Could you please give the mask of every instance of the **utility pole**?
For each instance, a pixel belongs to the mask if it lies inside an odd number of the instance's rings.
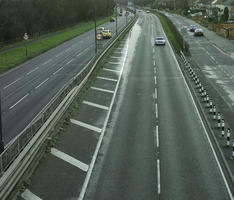
[[[97,38],[96,37],[97,33],[96,20],[96,0],[93,0],[93,4],[94,14],[94,18],[95,32],[94,31],[95,35],[95,56],[97,53]]]
[[[0,155],[4,150],[4,145],[2,135],[2,116],[1,101],[1,90],[0,92]]]

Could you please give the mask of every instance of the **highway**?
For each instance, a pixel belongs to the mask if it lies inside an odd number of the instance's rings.
[[[145,199],[176,200],[195,200],[199,199],[212,200],[234,200],[224,176],[212,144],[197,109],[193,99],[168,41],[166,46],[154,46],[154,40],[156,36],[165,36],[158,18],[152,14],[142,12],[137,22],[124,41],[106,60],[102,70],[88,92],[79,109],[72,117],[69,125],[59,142],[51,151],[46,158],[31,177],[31,183],[21,196],[24,199],[40,198],[46,200],[52,199],[119,200],[141,200]]]
[[[69,80],[77,74],[89,61],[95,54],[94,39],[94,30],[91,30],[67,42],[40,55],[1,75],[0,79],[2,102],[3,128],[3,139],[5,146],[26,127],[35,117],[48,103],[65,84]],[[111,30],[114,37],[116,27],[114,22],[109,22],[103,25]],[[118,17],[118,30],[126,24],[126,16]],[[130,15],[127,19],[130,20]]]
[[[190,46],[190,51],[193,58],[196,63],[209,81],[216,89],[221,97],[222,96],[225,101],[228,105],[231,110],[234,106],[234,91],[233,87],[234,79],[234,71],[233,67],[234,59],[234,42],[230,40],[221,37],[212,32],[191,20],[181,16],[167,13],[166,14],[169,18],[176,26]],[[194,37],[192,32],[188,31],[189,26],[194,24],[198,26],[196,27],[201,27],[204,31],[204,37]]]

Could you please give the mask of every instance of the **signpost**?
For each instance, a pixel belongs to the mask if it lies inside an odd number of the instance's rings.
[[[23,39],[26,41],[29,39],[29,35],[28,37],[27,33],[24,33]],[[26,51],[26,58],[28,54],[27,49],[27,45],[25,45]]]

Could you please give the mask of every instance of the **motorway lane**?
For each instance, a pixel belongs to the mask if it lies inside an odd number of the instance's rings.
[[[192,33],[186,29],[192,24],[197,24],[198,27],[202,27],[196,23],[191,20],[178,15],[167,14],[167,15],[177,27],[181,32],[183,36],[190,46],[190,51],[192,56],[196,63],[200,68],[208,79],[217,90],[219,94],[223,97],[225,101],[232,109],[234,105],[234,92],[233,88],[234,78],[234,70],[233,66],[234,60],[234,47],[232,43],[233,42],[216,35],[209,32],[212,32],[203,27],[204,33],[204,37],[194,37]],[[219,46],[223,47],[224,49],[219,48]]]
[[[207,136],[200,118],[198,114],[187,86],[169,45],[164,46],[154,47],[153,42],[155,37],[164,35],[159,20],[154,16],[150,14],[146,15],[142,13],[138,22],[134,27],[130,37],[135,38],[136,46],[128,45],[133,52],[128,54],[126,65],[129,71],[125,73],[118,96],[113,113],[109,121],[109,126],[106,132],[106,138],[99,154],[98,161],[95,166],[87,192],[85,199],[87,200],[124,199],[128,200],[145,199],[181,200],[194,199],[220,200],[233,199],[228,192],[229,187],[225,185],[225,178],[223,178]]]
[[[31,121],[50,100],[62,87],[69,80],[83,68],[94,55],[94,31],[93,30],[81,35],[45,53],[22,64],[18,67],[0,76],[0,80],[2,97],[3,123],[3,138],[5,145],[11,140],[31,122]],[[118,17],[118,28],[123,27],[126,23],[126,17]],[[104,25],[114,32],[115,32],[115,23],[108,22]]]

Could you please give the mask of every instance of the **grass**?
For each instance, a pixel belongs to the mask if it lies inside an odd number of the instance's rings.
[[[159,18],[165,32],[176,53],[179,53],[181,49],[179,44],[176,39],[174,35],[166,21],[166,20],[163,16],[158,13],[155,13],[156,17],[157,15],[158,17]]]
[[[92,22],[87,22],[78,26],[73,29],[67,31],[57,35],[54,35],[50,37],[40,40],[34,42],[29,44],[24,44],[27,45],[28,54],[26,57],[26,46],[19,47],[8,51],[0,55],[0,73],[2,73],[22,63],[27,60],[36,56],[54,47],[58,46],[58,45],[75,37],[94,28],[94,23]],[[109,21],[110,17],[108,17],[97,21],[97,25],[99,25]]]

